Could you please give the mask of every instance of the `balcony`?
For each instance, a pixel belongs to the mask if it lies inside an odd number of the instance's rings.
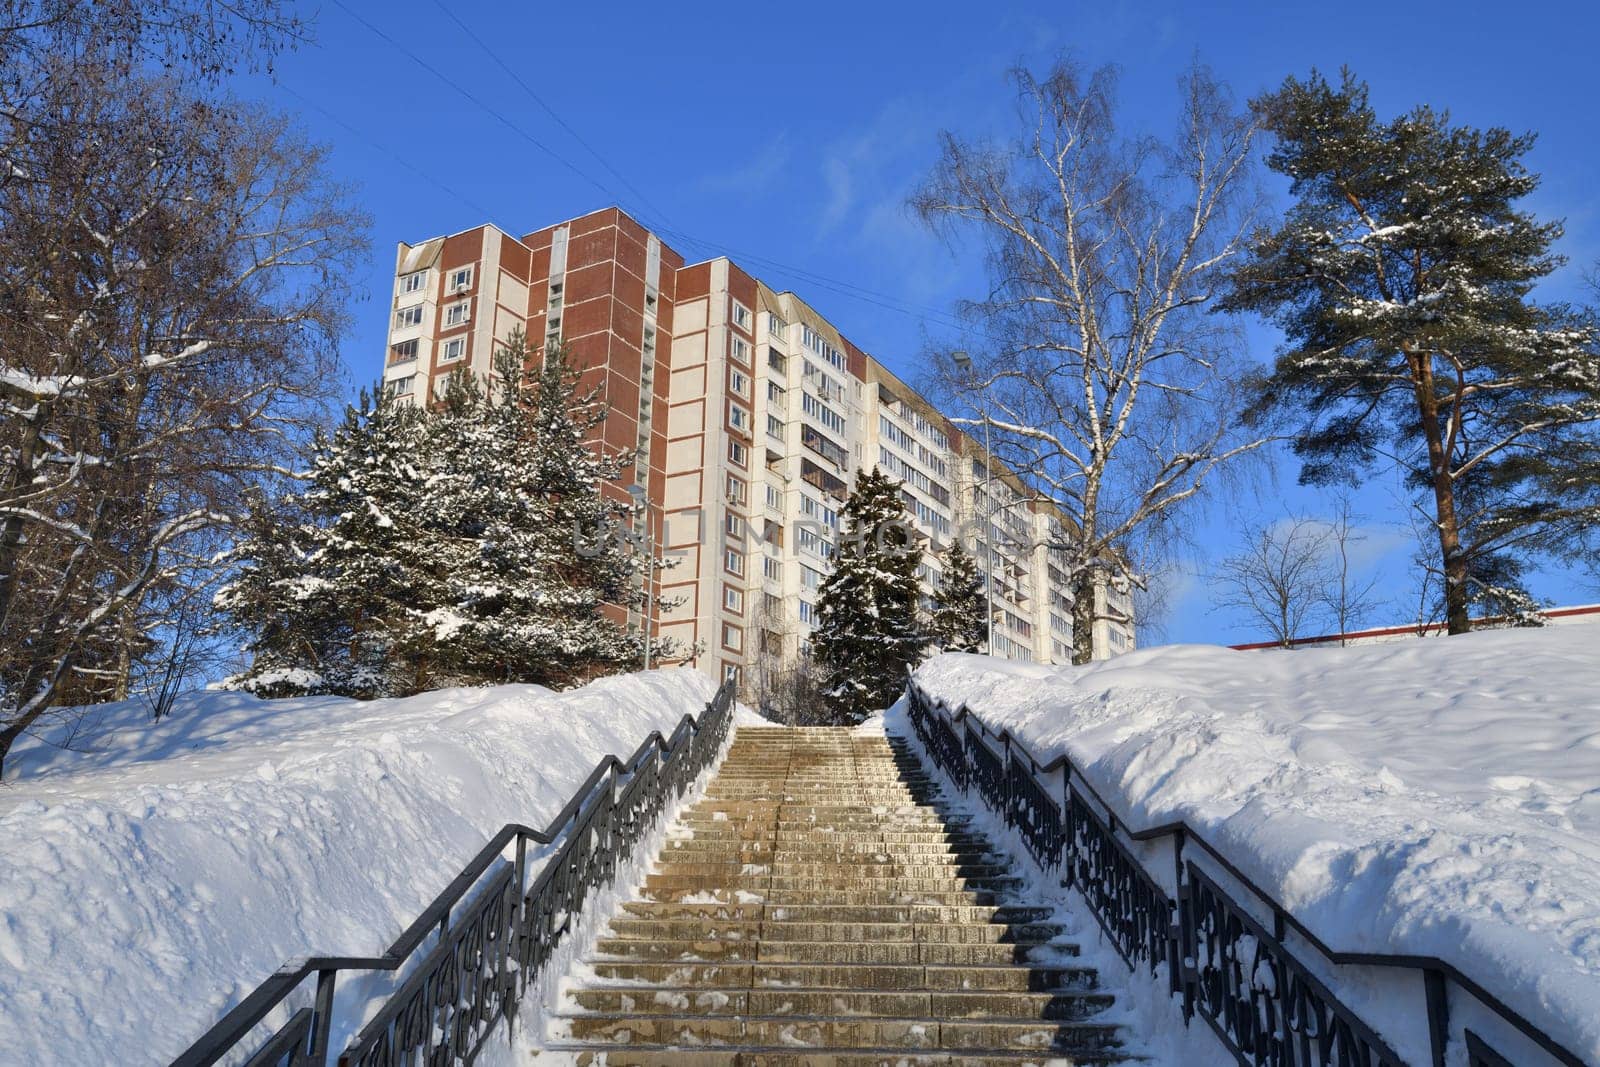
[[[842,473],[848,459],[848,453],[843,447],[825,436],[819,431],[808,425],[802,424],[801,431],[801,441],[802,445],[829,462]]]
[[[815,488],[841,501],[848,499],[848,485],[841,479],[836,477],[808,459],[802,459],[801,470],[801,478]]]

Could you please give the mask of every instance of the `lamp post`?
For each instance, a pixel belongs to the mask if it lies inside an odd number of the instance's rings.
[[[987,640],[986,653],[994,655],[994,621],[993,580],[995,564],[995,554],[993,540],[993,515],[992,482],[993,462],[990,444],[990,427],[985,404],[980,393],[978,409],[984,425],[985,472],[984,489],[984,542],[986,550],[985,587],[986,600]],[[970,389],[977,390],[974,364],[966,350],[959,350],[951,353],[956,367],[966,375]]]
[[[644,598],[641,607],[641,627],[643,635],[643,670],[650,670],[651,649],[651,602],[653,562],[653,536],[651,531],[647,488],[637,482],[627,486],[627,491],[642,515],[644,527],[643,540],[644,544],[645,566],[643,581]]]

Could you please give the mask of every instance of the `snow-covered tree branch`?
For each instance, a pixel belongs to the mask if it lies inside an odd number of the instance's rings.
[[[146,76],[129,62],[101,56],[92,61],[43,61],[23,119],[12,119],[4,132],[9,153],[31,180],[0,182],[0,485],[0,761],[16,736],[55,706],[123,695],[134,662],[157,647],[164,607],[188,600],[253,486],[281,477],[298,431],[338,387],[337,335],[343,324],[355,257],[364,246],[365,220],[325,176],[325,150],[304,140],[285,119],[254,107],[200,96],[170,78]]]

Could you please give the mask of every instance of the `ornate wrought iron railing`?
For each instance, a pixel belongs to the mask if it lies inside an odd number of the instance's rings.
[[[653,732],[627,761],[605,756],[575,795],[543,831],[512,823],[501,829],[381,957],[315,957],[290,961],[231,1010],[174,1062],[172,1067],[204,1067],[228,1057],[251,1067],[326,1067],[333,1035],[355,1028],[337,1026],[339,1010],[369,1010],[370,999],[344,1009],[334,998],[337,979],[344,972],[390,972],[404,975],[337,1058],[340,1067],[393,1067],[421,1063],[434,1067],[472,1063],[491,1032],[504,1020],[509,1035],[518,1005],[564,937],[571,932],[591,891],[610,882],[673,798],[682,794],[719,753],[732,719],[733,685],[726,682],[699,718],[686,714],[668,739]],[[258,1026],[273,1011],[316,978],[312,1001],[263,1038]],[[560,843],[528,883],[536,860],[529,848]]]
[[[1444,1067],[1450,1032],[1449,1006],[1453,989],[1470,996],[1562,1065],[1586,1067],[1584,1061],[1450,963],[1437,957],[1343,952],[1333,949],[1182,821],[1136,830],[1126,826],[1067,756],[1042,764],[1006,731],[993,731],[965,705],[953,710],[908,679],[908,709],[912,726],[927,756],[960,790],[974,792],[1017,836],[1040,867],[1061,872],[1062,882],[1080,891],[1109,942],[1131,969],[1167,967],[1170,991],[1180,998],[1186,1023],[1200,1017],[1245,1067],[1401,1067],[1401,1057],[1298,958],[1291,944],[1308,946],[1332,964],[1409,969],[1421,974],[1433,1067]],[[1469,1067],[1510,1067],[1510,1062],[1472,1031],[1463,1031]],[[1170,849],[1172,891],[1154,871],[1162,848]],[[1184,855],[1187,846],[1206,856],[1203,867]],[[1257,920],[1256,914],[1269,914],[1271,927]]]

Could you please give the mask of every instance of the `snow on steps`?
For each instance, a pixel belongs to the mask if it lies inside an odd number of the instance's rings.
[[[579,1064],[821,1065],[894,1064],[1113,1064],[1131,1059],[1121,1027],[1103,1018],[1113,1001],[1045,910],[1006,903],[1018,884],[979,833],[932,807],[937,791],[910,756],[883,736],[861,736],[846,730],[742,727],[704,798],[681,815],[636,899],[625,902],[563,987],[559,1013],[547,1021],[548,1053],[569,1055]]]

